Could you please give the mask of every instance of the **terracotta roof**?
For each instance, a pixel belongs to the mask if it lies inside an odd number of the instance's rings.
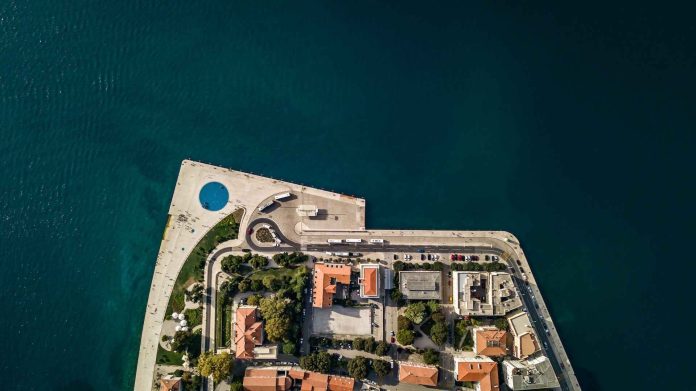
[[[257,307],[239,307],[236,312],[235,331],[236,358],[243,359],[253,359],[254,356],[253,351],[254,347],[262,344],[262,323],[257,320]]]
[[[539,350],[537,343],[533,334],[531,333],[525,333],[519,337],[519,355],[523,358],[528,356]]]
[[[288,377],[284,375],[279,375],[277,371],[273,369],[246,369],[243,381],[243,386],[245,391],[282,391],[289,390],[292,385],[292,380]]]
[[[438,368],[433,366],[427,366],[409,363],[399,363],[399,382],[429,386],[437,386],[438,378]]]
[[[466,360],[457,362],[456,375],[458,381],[479,382],[480,391],[490,391],[499,389],[498,372],[497,363],[490,360],[486,361],[476,360],[468,361]]]
[[[166,379],[162,378],[164,379],[160,379],[160,391],[179,391],[182,389],[181,384],[181,378],[174,378]]]
[[[333,296],[336,292],[336,284],[340,283],[348,285],[350,282],[351,266],[340,264],[329,264],[317,263],[314,268],[313,283],[314,287],[313,294],[313,307],[325,308],[331,307]]]
[[[289,371],[289,376],[294,379],[302,382],[301,387],[301,391],[349,391],[353,390],[354,384],[354,379],[346,377],[321,374],[321,373],[306,371],[294,368]]]
[[[363,294],[365,296],[377,296],[378,274],[379,268],[378,264],[373,266],[365,266],[362,268],[363,274],[362,278]]]
[[[476,353],[481,355],[490,356],[504,356],[507,352],[506,346],[507,334],[506,332],[495,328],[490,328],[486,329],[482,328],[475,328],[476,347]]]

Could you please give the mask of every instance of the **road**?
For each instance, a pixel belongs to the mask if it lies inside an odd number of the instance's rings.
[[[507,252],[494,246],[464,246],[442,245],[408,245],[404,244],[392,245],[387,243],[377,244],[370,244],[365,242],[352,244],[308,244],[303,249],[300,244],[287,239],[282,233],[275,222],[267,218],[258,218],[249,223],[249,227],[253,227],[259,224],[268,224],[273,228],[280,239],[293,251],[341,252],[372,252],[441,253],[488,254],[501,256]],[[539,303],[533,299],[527,287],[530,286],[534,297],[542,297],[536,285],[527,285],[521,278],[522,272],[514,259],[508,259],[507,262],[514,271],[516,285],[521,295],[527,311],[533,321],[536,333],[541,343],[541,348],[549,359],[558,377],[562,390],[579,389],[577,383],[571,388],[566,382],[566,368],[561,366],[562,361],[567,361],[567,357],[559,358],[556,351],[562,351],[560,341],[556,341],[545,332],[545,326],[556,333],[551,323],[548,327],[541,311],[548,312],[543,304],[537,308]],[[251,234],[247,233],[246,242],[253,250],[261,252],[268,251],[278,252],[278,247],[261,247],[254,244],[250,239]],[[508,253],[515,254],[513,250]],[[526,271],[531,274],[531,270]]]

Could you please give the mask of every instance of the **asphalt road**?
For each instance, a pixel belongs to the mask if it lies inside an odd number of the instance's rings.
[[[453,246],[391,245],[387,243],[379,244],[358,243],[354,244],[330,244],[311,244],[306,246],[306,251],[335,252],[396,252],[417,253],[421,252],[433,253],[489,254],[501,256],[505,251],[497,248],[485,246]],[[515,272],[515,279],[527,311],[533,321],[536,334],[541,344],[541,348],[549,359],[558,377],[562,390],[568,390],[569,388],[565,381],[565,377],[554,348],[554,344],[544,330],[545,322],[529,292],[526,284],[520,277],[522,273],[515,261],[511,259],[507,262]],[[283,243],[295,251],[300,251],[301,245],[286,238],[282,233],[275,222],[267,218],[260,218],[250,222],[249,227],[253,227],[259,224],[269,224],[274,230]],[[252,241],[248,232],[246,238],[247,245],[256,251],[278,251],[278,247],[262,247],[255,245]],[[537,288],[535,295],[541,294]]]

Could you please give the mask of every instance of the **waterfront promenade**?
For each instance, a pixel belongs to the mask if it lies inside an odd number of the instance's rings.
[[[431,252],[436,253],[484,251],[497,254],[512,268],[527,308],[536,323],[537,330],[541,330],[542,322],[548,329],[548,335],[543,332],[536,333],[549,346],[543,350],[551,360],[560,378],[563,390],[581,390],[577,380],[525,255],[516,236],[503,231],[376,230],[365,230],[365,200],[335,193],[186,160],[182,164],[169,212],[170,216],[158,256],[144,320],[135,386],[136,391],[149,391],[153,388],[156,359],[162,324],[174,282],[184,262],[194,247],[207,231],[223,218],[239,208],[244,208],[245,213],[239,227],[240,239],[227,244],[229,251],[252,247],[259,252],[278,252],[278,247],[255,248],[246,231],[263,221],[271,223],[285,242],[286,250],[316,251],[323,252],[333,248],[326,242],[330,237],[347,237],[363,239],[363,243],[341,247],[355,252]],[[230,199],[220,211],[212,212],[203,208],[198,198],[199,191],[205,184],[213,181],[221,183],[229,189]],[[203,351],[211,350],[214,331],[210,328],[215,316],[213,306],[208,305],[203,317],[204,326]],[[278,193],[293,192],[293,200],[262,213],[257,208]],[[325,218],[313,219],[296,215],[295,206],[310,203],[319,205]],[[216,273],[210,263],[206,269],[206,286],[210,286]],[[523,293],[522,268],[534,298]],[[368,244],[371,238],[385,239],[384,245]]]

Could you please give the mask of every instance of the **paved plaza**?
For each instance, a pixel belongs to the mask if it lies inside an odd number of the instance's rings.
[[[313,334],[324,335],[342,335],[359,336],[363,335],[367,336],[371,335],[371,317],[369,308],[357,308],[337,306],[325,309],[319,308],[315,308],[313,312],[312,330]]]

